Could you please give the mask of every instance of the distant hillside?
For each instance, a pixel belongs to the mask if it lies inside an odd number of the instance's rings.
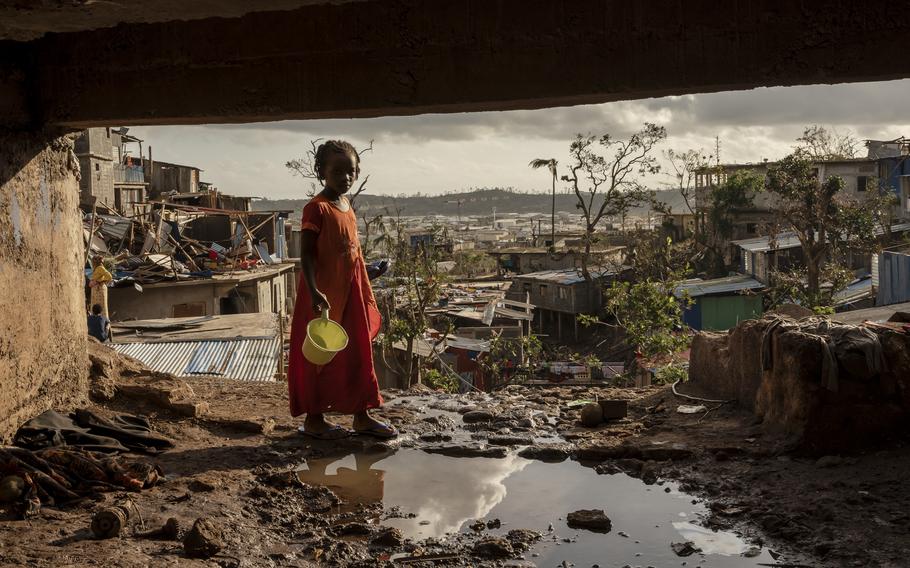
[[[400,209],[402,215],[409,216],[441,215],[454,216],[459,215],[459,200],[461,204],[460,214],[464,217],[490,215],[495,206],[497,215],[509,213],[525,214],[534,213],[548,213],[551,208],[551,195],[546,193],[525,193],[502,189],[485,189],[442,195],[419,195],[398,197],[365,193],[357,198],[357,210],[362,215],[386,210],[393,212]],[[258,200],[253,203],[254,210],[288,210],[301,211],[307,199],[295,200]],[[683,211],[685,207],[682,197],[675,190],[657,191],[657,199],[671,206],[673,211]],[[573,194],[557,193],[557,211],[576,212],[576,198]],[[641,207],[637,212],[645,212],[648,207]]]

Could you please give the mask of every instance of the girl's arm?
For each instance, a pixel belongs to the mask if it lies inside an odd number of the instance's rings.
[[[315,260],[316,242],[318,235],[315,231],[307,230],[302,231],[301,248],[301,261],[303,276],[310,292],[314,312],[321,313],[323,309],[329,309],[330,307],[327,299],[323,293],[319,291],[316,284],[314,260]]]

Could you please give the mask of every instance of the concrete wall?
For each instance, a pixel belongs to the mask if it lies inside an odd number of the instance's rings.
[[[0,132],[0,254],[0,342],[0,439],[7,439],[22,422],[49,408],[68,409],[85,399],[87,393],[86,316],[83,294],[82,275],[83,252],[81,222],[77,212],[79,186],[74,174],[75,156],[68,160],[70,141],[47,134]]]
[[[82,202],[89,203],[91,195],[95,197],[98,203],[114,207],[115,201],[113,170],[113,149],[110,128],[91,128],[84,131],[75,139],[74,150],[79,159],[81,174],[79,184]]]

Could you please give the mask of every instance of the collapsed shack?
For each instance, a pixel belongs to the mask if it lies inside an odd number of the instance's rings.
[[[97,206],[83,213],[83,237],[88,259],[97,255],[111,259],[108,266],[114,277],[113,286],[129,286],[155,283],[168,280],[175,281],[209,278],[215,274],[226,274],[241,270],[250,270],[262,265],[275,265],[288,258],[287,246],[291,226],[287,223],[288,212],[254,212],[183,205],[164,201],[136,204],[134,215],[122,216],[111,210],[100,213]]]
[[[690,381],[719,397],[733,400],[755,413],[767,430],[784,435],[799,449],[814,453],[837,452],[869,446],[871,440],[881,439],[905,427],[910,416],[910,327],[900,322],[847,324],[823,317],[810,317],[797,320],[786,316],[770,315],[761,319],[744,321],[727,333],[698,333],[692,343],[690,365]]]

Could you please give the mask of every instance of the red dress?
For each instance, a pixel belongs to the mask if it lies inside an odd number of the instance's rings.
[[[344,327],[349,337],[349,344],[325,366],[313,365],[301,354],[307,325],[315,316],[309,289],[304,278],[300,277],[291,331],[288,380],[291,415],[334,412],[352,414],[381,406],[382,400],[373,363],[372,341],[379,332],[381,319],[369,281],[358,238],[356,218],[352,208],[342,211],[322,196],[316,196],[303,208],[302,229],[318,233],[314,263],[317,288],[327,297],[330,307],[330,317]]]

